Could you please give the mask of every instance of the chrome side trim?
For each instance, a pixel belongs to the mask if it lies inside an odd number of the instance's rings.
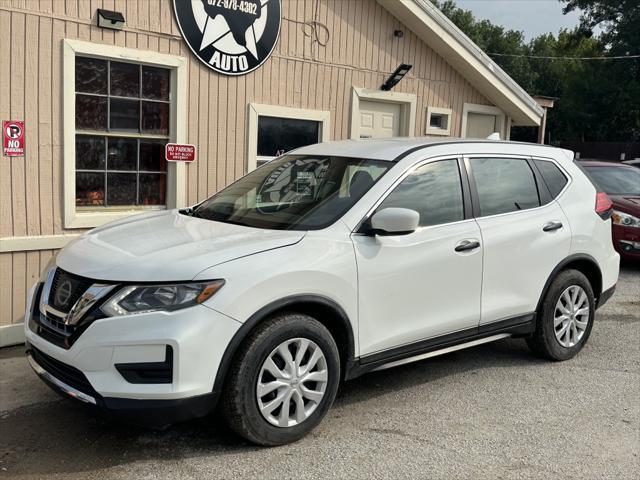
[[[94,397],[81,392],[58,379],[42,368],[33,358],[29,353],[27,357],[30,365],[35,372],[42,378],[53,384],[64,393],[69,396],[85,403],[96,405],[96,401]]]
[[[487,343],[512,336],[510,333],[503,333],[452,346],[403,359],[384,364],[372,370],[375,371],[383,370],[410,363],[460,350]]]

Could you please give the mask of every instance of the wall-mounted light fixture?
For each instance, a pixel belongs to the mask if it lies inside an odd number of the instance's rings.
[[[97,9],[97,25],[102,28],[114,29],[115,30],[120,30],[124,27],[125,23],[125,19],[122,13],[118,12],[101,9]]]
[[[401,30],[394,30],[394,37],[401,38],[403,38],[404,34],[405,33]]]
[[[402,79],[409,71],[413,66],[409,64],[401,64],[392,74],[385,82],[381,87],[381,90],[388,91],[392,89],[395,85],[399,83]]]

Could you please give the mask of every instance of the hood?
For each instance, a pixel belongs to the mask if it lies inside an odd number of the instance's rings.
[[[132,281],[149,282],[182,281],[190,280],[204,269],[242,257],[295,244],[304,237],[305,231],[266,230],[223,223],[182,215],[176,209],[133,216],[95,229],[69,243],[59,254],[56,262],[58,266],[72,273],[94,279],[109,281]]]
[[[640,218],[640,196],[634,195],[609,195],[611,200],[614,205],[614,209],[618,210],[622,212],[627,213],[636,217]]]

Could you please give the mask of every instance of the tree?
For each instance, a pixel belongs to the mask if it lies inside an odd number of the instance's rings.
[[[485,20],[477,20],[472,12],[461,9],[451,0],[442,1],[432,0],[435,5],[474,42],[488,54],[507,54],[512,56],[493,55],[493,60],[529,93],[558,97],[555,107],[549,113],[547,127],[555,141],[637,141],[640,136],[640,61],[636,59],[586,61],[579,58],[640,54],[640,2],[636,0],[560,0],[566,3],[565,13],[579,8],[582,12],[580,25],[572,30],[563,30],[556,35],[547,34],[539,36],[526,43],[522,32],[509,30]],[[530,140],[534,138],[534,131],[513,129],[512,136]],[[593,33],[596,29],[602,30],[598,36]],[[547,59],[538,57],[564,57]]]

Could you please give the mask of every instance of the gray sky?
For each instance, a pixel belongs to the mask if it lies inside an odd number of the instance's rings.
[[[556,34],[562,28],[571,28],[579,24],[579,13],[573,12],[566,15],[562,14],[563,3],[557,0],[455,0],[458,6],[464,9],[472,11],[477,18],[490,20],[494,24],[501,25],[508,29],[523,31],[526,39],[529,40],[540,34],[549,32]]]

